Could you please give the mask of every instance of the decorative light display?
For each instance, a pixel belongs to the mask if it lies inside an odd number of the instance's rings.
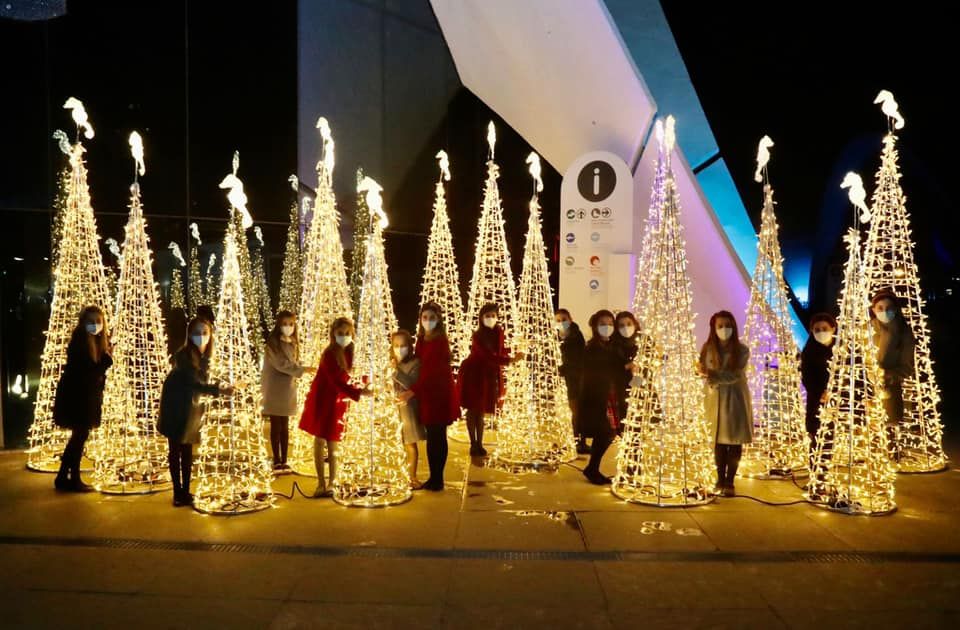
[[[255,298],[257,305],[257,326],[260,331],[261,336],[265,337],[272,328],[274,318],[269,287],[266,274],[264,253],[265,245],[260,226],[255,226],[253,230],[256,238],[256,245],[252,251],[251,260],[252,271],[254,278]]]
[[[169,488],[170,479],[167,464],[167,442],[156,430],[161,388],[169,367],[165,329],[152,269],[152,258],[141,201],[140,187],[136,177],[145,173],[142,142],[138,133],[132,132],[130,142],[135,161],[135,178],[131,189],[130,214],[125,230],[115,314],[111,334],[113,365],[107,373],[104,396],[102,422],[96,444],[94,486],[103,493],[146,493]]]
[[[199,248],[202,244],[197,223],[194,222],[189,225],[191,236],[189,255],[188,282],[187,281],[189,316],[195,316],[199,306],[204,303],[204,295],[200,265]]]
[[[168,246],[177,262],[171,271],[171,277],[168,301],[168,306],[170,310],[177,309],[186,310],[186,304],[182,279],[182,268],[186,267],[186,262],[183,257],[179,245],[172,241]]]
[[[686,272],[685,243],[679,218],[680,208],[677,188],[671,162],[671,153],[675,143],[673,118],[668,116],[665,127],[658,120],[657,135],[659,143],[658,172],[664,176],[655,179],[655,186],[665,186],[663,191],[654,191],[653,199],[663,201],[659,207],[651,207],[646,227],[650,232],[644,240],[649,250],[641,253],[641,260],[646,260],[649,277],[638,314],[640,333],[636,358],[640,382],[631,389],[627,416],[617,458],[617,472],[612,483],[613,494],[626,501],[662,506],[704,504],[714,499],[710,491],[715,479],[713,447],[703,412],[703,382],[694,372],[698,356],[695,338],[690,282]]]
[[[272,506],[272,468],[262,428],[259,371],[250,350],[238,258],[238,246],[229,228],[225,237],[222,278],[217,314],[216,336],[210,371],[210,381],[225,384],[244,384],[230,395],[212,397],[208,400],[202,429],[197,467],[194,506],[198,511],[216,514],[236,514],[261,510]]]
[[[861,178],[854,173],[849,173],[841,186],[850,188],[849,197],[860,214],[845,238],[849,256],[844,271],[844,283],[839,302],[838,330],[829,369],[826,401],[820,408],[821,425],[817,435],[810,480],[805,495],[810,501],[843,513],[875,515],[889,513],[896,509],[895,490],[896,466],[888,450],[889,437],[885,430],[885,413],[876,383],[878,368],[869,320],[869,303],[868,284],[861,261],[859,221],[870,221]]]
[[[211,253],[208,259],[204,281],[205,290],[204,291],[204,298],[205,304],[212,306],[216,305],[219,301],[219,280],[216,271],[216,266],[217,258],[215,253]]]
[[[297,196],[299,189],[299,181],[296,175],[291,175],[288,180],[291,184],[294,194],[290,210],[290,216],[285,249],[278,306],[278,312],[286,310],[297,314],[300,309],[300,301],[303,289],[303,256],[301,248],[300,233],[301,229],[300,212]]]
[[[871,206],[872,219],[867,233],[863,265],[863,273],[868,284],[866,293],[873,295],[884,288],[894,291],[899,298],[904,319],[911,329],[915,338],[914,373],[903,381],[904,416],[897,430],[896,444],[900,472],[929,472],[942,470],[948,466],[942,443],[943,429],[939,410],[940,394],[930,354],[930,337],[913,249],[909,215],[906,208],[906,198],[901,187],[895,131],[905,125],[891,93],[882,90],[875,102],[881,103],[889,122]]]
[[[459,272],[454,253],[445,196],[444,181],[450,181],[449,159],[445,151],[440,151],[436,156],[439,162],[440,176],[435,188],[435,200],[433,208],[433,218],[428,242],[427,255],[420,295],[420,305],[430,302],[436,303],[442,309],[451,350],[451,362],[455,369],[459,366],[465,344],[464,338],[468,330],[464,317]]]
[[[773,143],[767,135],[760,141],[756,181],[763,183],[764,200],[758,246],[758,256],[753,276],[744,329],[744,341],[751,351],[747,374],[752,400],[754,423],[753,442],[745,445],[739,471],[742,476],[760,478],[781,478],[806,467],[809,450],[809,439],[805,430],[805,415],[801,394],[798,348],[791,331],[790,312],[783,272],[783,260],[778,238],[778,227],[774,211],[773,190],[769,182],[766,166]]]
[[[358,188],[365,192],[369,215],[364,219],[371,223],[366,249],[365,271],[357,322],[353,368],[354,374],[373,388],[372,394],[350,404],[344,418],[344,430],[339,454],[340,465],[333,483],[333,499],[339,503],[347,506],[376,507],[400,503],[412,498],[402,438],[402,422],[397,412],[392,376],[393,368],[390,361],[390,334],[396,330],[386,265],[382,231],[386,224],[386,216],[382,208],[379,185],[367,176]]]
[[[541,230],[539,192],[543,189],[539,156],[532,152],[527,159],[534,182],[534,192],[529,204],[529,216],[517,305],[515,351],[524,356],[508,367],[509,388],[498,427],[498,441],[492,460],[492,464],[512,468],[554,469],[559,465],[576,457],[566,386],[559,373],[561,360],[560,345],[553,324],[553,304],[545,249]]]
[[[332,186],[332,174],[335,162],[334,143],[327,119],[320,117],[317,123],[323,142],[323,154],[316,167],[318,180],[313,216],[304,245],[304,272],[299,325],[300,356],[302,365],[316,366],[328,341],[329,328],[336,317],[352,317],[343,249],[339,229],[339,218]],[[291,431],[290,455],[287,460],[296,472],[303,475],[315,475],[313,455],[313,436],[298,429]],[[298,399],[303,402],[310,387],[310,379],[303,378],[298,380]]]
[[[366,261],[366,246],[371,230],[369,218],[370,210],[366,201],[366,192],[361,189],[361,183],[365,180],[362,168],[358,168],[356,175],[357,193],[356,211],[354,216],[353,243],[349,276],[351,307],[354,312],[359,312],[359,306],[365,270],[364,265]]]
[[[33,471],[56,472],[59,467],[59,459],[70,433],[55,426],[52,415],[55,392],[66,361],[67,347],[81,309],[89,305],[100,306],[106,314],[112,313],[99,246],[96,222],[91,204],[83,155],[85,149],[79,139],[79,131],[83,128],[85,137],[92,138],[93,132],[81,103],[76,98],[70,98],[64,107],[70,109],[78,130],[78,141],[69,147],[70,176],[67,182],[67,194],[62,216],[62,236],[59,244],[56,264],[52,267],[53,289],[49,321],[41,361],[41,373],[34,410],[34,417],[28,436],[27,467]]]
[[[61,130],[55,130],[53,138],[57,140],[65,158],[65,163],[58,174],[57,181],[57,191],[53,201],[51,227],[51,267],[56,269],[60,242],[62,237],[63,223],[69,191],[69,183],[72,171],[69,160],[71,153],[71,146],[65,133]]]
[[[107,285],[108,297],[110,305],[115,305],[116,301],[118,282],[117,269],[111,264],[105,262],[104,269]],[[107,238],[104,242],[119,267],[122,256],[119,243],[113,238]],[[114,313],[112,311],[109,316],[113,317]]]

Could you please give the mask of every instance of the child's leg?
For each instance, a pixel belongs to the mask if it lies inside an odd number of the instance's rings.
[[[337,454],[339,443],[338,441],[327,441],[328,462],[330,475],[330,483],[331,489],[335,482],[337,471]]]
[[[280,435],[279,416],[269,416],[270,430],[270,438],[273,461],[273,465],[276,467],[281,461],[280,446]]]
[[[193,444],[180,444],[180,461],[182,485],[182,490],[185,495],[190,495],[190,491],[193,461]]]
[[[287,464],[287,459],[289,440],[289,416],[282,416],[278,418],[280,425],[280,431],[279,446],[280,462],[283,466]]]
[[[317,489],[315,495],[316,496],[322,493],[326,490],[324,458],[324,452],[327,442],[323,438],[315,437],[314,444],[314,459],[317,476]]]
[[[172,438],[168,438],[168,466],[173,489],[174,497],[182,494],[183,490],[180,471],[180,456],[179,443]]]
[[[417,480],[418,454],[418,443],[414,442],[415,443],[405,444],[406,455],[409,478],[413,485]]]

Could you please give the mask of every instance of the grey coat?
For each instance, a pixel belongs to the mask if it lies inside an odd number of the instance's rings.
[[[271,339],[265,346],[265,354],[261,377],[262,403],[262,411],[265,416],[297,416],[301,412],[297,403],[296,381],[304,374],[304,366],[300,365],[297,348],[292,343]]]
[[[402,433],[404,444],[412,444],[426,439],[426,430],[419,420],[418,400],[414,397],[402,405],[397,406],[402,423]],[[407,390],[419,379],[421,361],[416,357],[397,365],[393,376],[395,393],[401,393]]]
[[[712,435],[717,443],[731,445],[751,443],[753,434],[753,419],[751,398],[745,372],[750,353],[749,348],[743,344],[733,349],[737,354],[733,369],[721,369],[726,357],[726,351],[720,355],[710,346],[705,343],[700,356],[700,365],[702,372],[706,374],[704,408],[705,416]]]

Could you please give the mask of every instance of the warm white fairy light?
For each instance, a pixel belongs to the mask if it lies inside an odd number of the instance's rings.
[[[885,415],[876,382],[878,366],[869,323],[869,295],[861,261],[859,224],[858,220],[845,237],[848,250],[848,258],[844,272],[844,284],[839,303],[838,329],[829,371],[826,401],[820,408],[820,426],[806,496],[810,501],[849,514],[884,514],[896,510],[895,491],[896,466],[889,453],[888,438],[885,428]],[[850,188],[850,200],[862,215],[864,194],[860,176],[850,173],[844,180],[844,188]]]
[[[777,478],[786,476],[806,467],[809,449],[809,439],[805,430],[797,344],[791,332],[790,312],[783,272],[783,259],[778,239],[778,227],[774,210],[773,190],[769,182],[766,166],[770,158],[769,149],[774,143],[765,135],[759,144],[757,173],[764,186],[764,201],[758,245],[758,256],[752,280],[750,298],[747,306],[744,330],[744,343],[751,349],[747,375],[752,398],[754,429],[753,442],[745,445],[739,474],[746,477]]]
[[[657,251],[652,242],[656,230],[659,224],[660,209],[665,202],[667,169],[668,163],[666,159],[658,159],[655,165],[654,180],[652,188],[648,214],[644,224],[644,228],[635,278],[635,291],[632,304],[634,313],[638,320],[642,315],[641,305],[645,303],[645,299],[652,276],[652,268],[653,260]],[[655,124],[655,136],[658,144],[667,155],[672,149],[674,138],[674,117],[668,117],[666,123],[667,129],[663,120],[659,118]]]
[[[617,470],[612,487],[613,494],[627,501],[661,506],[694,505],[709,502],[713,497],[709,490],[715,480],[713,449],[703,411],[703,382],[694,374],[698,355],[695,338],[690,282],[686,272],[685,243],[679,218],[680,208],[677,187],[671,164],[670,149],[673,145],[672,120],[668,119],[667,130],[660,148],[657,185],[664,185],[664,191],[654,191],[653,200],[662,200],[660,207],[651,207],[647,226],[650,233],[644,244],[650,251],[641,253],[641,260],[647,260],[649,278],[639,310],[640,334],[635,362],[641,382],[631,389],[627,416],[624,421],[624,430],[617,456]]]
[[[303,289],[303,258],[300,237],[300,209],[297,197],[299,190],[299,181],[296,175],[291,175],[288,179],[293,189],[294,194],[290,209],[289,222],[284,257],[278,306],[278,311],[287,310],[296,314],[300,308],[300,300]]]
[[[254,298],[257,310],[257,326],[264,337],[272,329],[274,317],[269,286],[267,279],[264,249],[265,245],[261,227],[256,225],[253,229],[256,240],[251,256],[251,267],[253,279]]]
[[[219,281],[216,274],[216,266],[217,258],[215,253],[211,253],[208,258],[204,282],[205,289],[204,292],[204,302],[212,307],[218,303],[219,299]]]
[[[328,342],[329,328],[336,317],[352,316],[343,249],[339,229],[339,218],[332,186],[332,175],[334,164],[334,143],[326,119],[321,117],[317,124],[323,140],[323,155],[317,163],[317,188],[312,221],[308,229],[304,245],[304,265],[303,288],[299,318],[299,339],[302,365],[317,366]],[[297,428],[291,434],[289,463],[299,474],[314,475],[313,437]],[[303,378],[298,380],[298,398],[303,402],[310,387],[310,379]]]
[[[113,365],[107,373],[104,396],[102,422],[96,442],[94,486],[104,493],[146,493],[168,488],[170,480],[167,465],[167,441],[155,430],[161,389],[169,367],[165,327],[159,302],[159,295],[152,271],[152,258],[141,201],[140,184],[135,182],[131,187],[130,213],[126,227],[116,303],[117,307],[111,332]],[[138,175],[145,173],[142,143],[130,141]],[[178,247],[172,247],[175,257],[183,264]]]
[[[171,277],[168,300],[168,305],[170,309],[186,309],[186,305],[184,289],[182,279],[182,268],[186,266],[186,262],[183,257],[179,245],[172,241],[167,247],[172,253],[177,263],[171,270]]]
[[[191,236],[189,252],[189,262],[187,287],[188,293],[188,304],[190,316],[195,316],[198,307],[204,303],[204,294],[202,282],[199,248],[202,244],[197,223],[194,222],[189,225]]]
[[[41,372],[34,409],[34,417],[28,436],[27,467],[32,470],[54,473],[59,467],[59,458],[70,432],[57,428],[53,421],[52,410],[56,388],[66,361],[66,350],[80,311],[88,305],[100,306],[107,315],[112,312],[99,246],[96,222],[91,204],[83,155],[85,150],[79,140],[70,147],[70,176],[66,183],[67,193],[62,214],[62,230],[56,263],[52,268],[53,282],[53,296],[50,307],[50,314],[41,361]],[[89,125],[85,113],[78,124]]]
[[[507,377],[510,383],[498,428],[498,437],[492,460],[492,464],[512,468],[552,468],[577,457],[565,384],[559,375],[560,348],[553,324],[553,305],[546,254],[541,230],[539,193],[542,189],[539,157],[533,152],[527,159],[534,182],[534,191],[529,204],[529,216],[516,311],[516,351],[524,357],[508,366]]]
[[[376,507],[400,503],[409,499],[411,494],[402,437],[402,425],[396,406],[390,358],[390,335],[396,328],[383,244],[384,213],[380,196],[380,186],[366,177],[362,185],[370,212],[365,219],[372,223],[367,243],[364,279],[357,319],[353,369],[354,378],[369,383],[374,393],[350,404],[344,419],[344,431],[340,448],[338,473],[334,481],[334,500],[346,506]]]
[[[451,362],[454,367],[458,367],[463,357],[465,326],[459,271],[454,253],[445,196],[444,182],[450,180],[449,161],[446,152],[440,151],[436,156],[439,162],[440,175],[435,187],[435,199],[433,209],[433,219],[428,241],[426,261],[420,295],[420,305],[430,302],[436,303],[442,310],[451,352]]]
[[[904,320],[910,327],[915,339],[914,374],[903,381],[904,417],[898,427],[896,444],[900,472],[930,472],[944,469],[948,463],[943,447],[943,428],[939,410],[940,392],[930,354],[931,341],[919,279],[919,272],[914,260],[914,246],[904,192],[901,187],[896,144],[897,138],[893,130],[902,128],[905,124],[889,91],[882,91],[875,102],[883,104],[883,113],[888,116],[891,129],[884,139],[880,167],[877,174],[871,209],[872,219],[867,233],[863,265],[863,272],[868,284],[868,296],[884,289],[890,289],[898,296]]]
[[[360,188],[364,178],[362,167],[358,168],[356,174],[357,193],[352,236],[352,249],[350,253],[349,284],[351,307],[354,312],[358,312],[364,276],[364,267],[367,255],[366,246],[369,239],[371,224],[369,217],[369,208],[366,201],[366,192]]]

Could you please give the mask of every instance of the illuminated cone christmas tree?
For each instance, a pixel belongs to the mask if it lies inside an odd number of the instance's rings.
[[[300,216],[297,196],[299,189],[299,181],[296,175],[291,175],[289,179],[293,189],[294,195],[290,210],[290,215],[281,280],[281,284],[278,307],[278,312],[285,310],[298,314],[300,307],[300,301],[303,289],[303,259],[300,240]]]
[[[534,152],[527,158],[534,181],[534,193],[529,205],[530,210],[516,312],[516,351],[525,355],[507,368],[511,385],[504,403],[504,411],[498,426],[498,440],[492,463],[510,467],[553,468],[576,457],[575,445],[565,383],[560,377],[559,368],[561,362],[560,347],[553,323],[554,314],[545,248],[541,231],[539,193],[542,189],[540,160]]]
[[[342,243],[339,230],[339,218],[332,186],[332,174],[335,162],[334,143],[327,120],[321,116],[317,124],[323,139],[323,157],[317,164],[318,185],[312,221],[308,230],[304,248],[305,263],[299,323],[300,359],[303,365],[316,366],[328,341],[329,327],[338,316],[352,317]],[[313,456],[313,437],[298,429],[292,432],[289,462],[296,472],[306,475],[315,475]],[[299,401],[304,400],[311,384],[310,378],[300,378],[298,384]]]
[[[366,246],[367,258],[364,265],[365,272],[357,320],[353,370],[355,375],[372,386],[374,393],[350,404],[344,419],[344,431],[339,454],[340,464],[334,483],[334,500],[344,505],[374,507],[400,503],[409,499],[411,494],[402,437],[402,426],[395,401],[390,358],[390,334],[396,330],[396,320],[390,321],[393,311],[383,246],[382,230],[386,224],[386,215],[383,211],[379,185],[366,177],[359,187],[364,190],[372,224]]]
[[[195,508],[201,512],[221,514],[234,514],[260,510],[272,506],[272,469],[262,429],[259,370],[250,351],[236,242],[229,229],[225,238],[222,279],[210,376],[212,382],[227,384],[246,384],[231,395],[209,398],[202,428],[195,488]]]
[[[69,183],[71,178],[72,170],[70,163],[71,147],[66,135],[62,130],[56,130],[53,135],[54,139],[58,140],[60,148],[65,157],[64,164],[57,177],[57,190],[53,202],[53,213],[51,227],[51,267],[55,269],[57,265],[59,245],[62,237],[63,224],[69,193]]]
[[[657,251],[652,242],[654,235],[658,229],[661,210],[665,202],[668,161],[661,156],[655,164],[654,182],[652,187],[648,214],[645,220],[635,279],[635,291],[632,304],[633,311],[639,322],[643,314],[642,306],[645,302],[652,276],[652,267]]]
[[[894,510],[896,467],[889,451],[889,437],[885,425],[885,414],[876,384],[878,368],[869,320],[869,296],[860,253],[860,235],[858,222],[845,237],[849,255],[844,272],[844,284],[839,303],[838,329],[830,366],[826,401],[820,408],[821,425],[817,434],[810,481],[806,494],[809,500],[846,513],[857,514],[884,514]],[[850,188],[850,197],[865,222],[870,220],[861,178],[850,172],[842,185]]]
[[[740,470],[741,476],[763,478],[781,478],[807,466],[809,439],[805,430],[805,414],[802,402],[797,344],[791,332],[790,314],[785,281],[783,275],[783,260],[778,239],[778,227],[774,211],[773,190],[769,183],[766,166],[772,141],[766,136],[761,140],[756,181],[764,183],[764,202],[758,246],[758,256],[753,276],[744,332],[744,343],[751,349],[747,373],[752,399],[754,422],[753,442],[745,445]]]
[[[113,365],[106,375],[102,423],[96,443],[94,483],[97,489],[106,493],[146,493],[169,488],[166,439],[157,433],[156,427],[161,389],[169,367],[165,329],[152,268],[152,258],[136,175],[144,173],[142,140],[137,132],[132,132],[130,142],[136,162],[135,180],[131,188],[130,214],[125,230],[117,299],[117,308],[111,333]]]
[[[370,211],[366,201],[366,192],[359,190],[364,178],[362,168],[358,168],[356,175],[357,189],[357,204],[354,221],[353,238],[353,249],[351,253],[351,260],[349,277],[351,306],[354,312],[358,312],[365,270],[364,266],[366,261],[366,246],[371,230],[369,218]]]
[[[117,291],[118,285],[118,275],[117,268],[111,262],[105,262],[104,269],[107,284],[108,298],[111,309],[109,316],[112,320],[115,314],[114,310],[116,306]],[[107,238],[104,242],[116,263],[118,267],[121,263],[122,258],[119,243],[113,238]]]
[[[881,165],[876,177],[877,185],[872,198],[871,210],[872,218],[867,232],[863,272],[867,282],[867,294],[872,295],[883,289],[892,290],[899,298],[904,319],[910,327],[915,339],[914,374],[903,381],[904,416],[897,430],[897,449],[899,453],[899,469],[903,472],[929,472],[945,469],[947,462],[942,443],[942,426],[939,409],[940,395],[930,354],[930,337],[919,281],[919,274],[914,259],[913,244],[905,196],[901,188],[895,130],[904,126],[890,92],[883,91],[876,100],[882,103],[891,123],[889,133],[884,137]]]
[[[673,117],[667,117],[666,129],[658,120],[657,136],[660,147],[659,160],[665,161],[663,204],[650,210],[657,215],[647,224],[653,228],[646,245],[653,249],[640,255],[649,258],[650,278],[640,310],[640,336],[635,361],[641,383],[632,387],[622,440],[617,455],[617,472],[613,480],[612,493],[627,501],[661,506],[694,505],[712,501],[710,490],[715,480],[713,447],[703,412],[703,382],[694,372],[698,354],[695,338],[690,282],[686,272],[685,244],[679,219],[680,205],[670,157],[674,144]]]
[[[265,246],[260,226],[254,226],[254,233],[256,238],[255,245],[251,257],[251,264],[254,278],[255,296],[257,303],[257,325],[263,337],[272,329],[274,320],[269,287],[266,274],[264,250]]]
[[[443,311],[451,353],[451,363],[456,369],[462,358],[461,354],[465,343],[463,338],[466,333],[459,273],[454,253],[445,196],[444,181],[450,181],[449,161],[447,155],[443,150],[436,155],[439,160],[441,174],[436,186],[433,220],[428,242],[427,256],[420,296],[420,305],[430,302],[438,304]]]
[[[208,259],[204,281],[204,303],[213,307],[219,302],[219,279],[217,275],[216,268],[217,258],[215,253],[211,253]]]
[[[112,311],[99,246],[96,222],[91,204],[87,181],[87,172],[83,159],[84,148],[79,140],[69,148],[71,173],[67,185],[67,197],[62,220],[63,228],[57,256],[57,264],[52,268],[53,282],[53,294],[41,362],[41,373],[34,410],[34,418],[28,434],[27,468],[35,471],[56,472],[59,467],[59,459],[70,433],[55,426],[52,415],[55,392],[66,361],[67,346],[82,309],[89,305],[99,306],[108,316]],[[64,107],[71,110],[79,132],[83,128],[85,138],[93,138],[93,132],[81,103],[76,98],[69,98]]]
[[[196,315],[197,309],[201,304],[204,304],[204,293],[200,267],[200,255],[199,248],[202,244],[199,233],[199,229],[197,223],[191,223],[189,226],[191,233],[191,239],[189,253],[189,258],[188,281],[187,285],[188,291],[188,302],[189,314],[191,317]]]
[[[186,311],[186,302],[184,294],[184,289],[182,280],[183,268],[186,267],[186,262],[183,258],[179,245],[172,241],[167,248],[171,250],[177,262],[171,270],[171,278],[168,301],[168,306],[170,310],[179,309]]]

